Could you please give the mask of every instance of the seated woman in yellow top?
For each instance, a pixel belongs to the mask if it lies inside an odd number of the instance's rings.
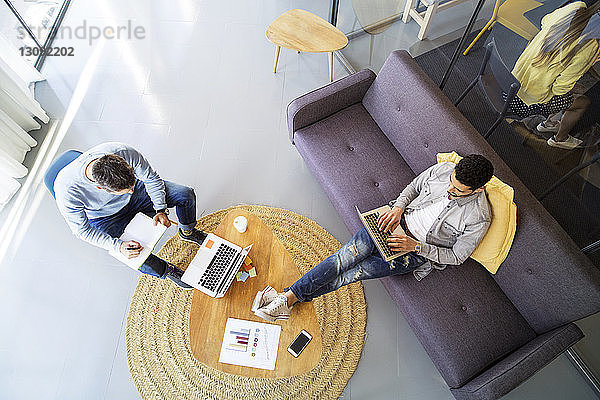
[[[589,100],[586,96],[575,97],[571,91],[577,81],[597,60],[600,53],[600,15],[596,14],[600,8],[600,1],[588,7],[581,0],[567,5],[545,16],[542,20],[542,29],[531,41],[517,61],[512,72],[522,85],[510,107],[513,112],[523,118],[533,115],[543,115],[548,119],[539,125],[537,130],[557,133],[547,141],[550,146],[568,149],[576,148],[582,142],[569,134],[574,125],[581,117],[589,105]],[[560,123],[553,123],[550,118],[561,111],[565,111]]]

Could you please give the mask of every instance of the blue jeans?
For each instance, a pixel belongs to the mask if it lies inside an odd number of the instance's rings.
[[[380,278],[385,276],[406,274],[411,272],[426,262],[426,258],[413,252],[408,253],[389,262],[384,261],[367,231],[364,227],[356,233],[351,240],[336,252],[314,267],[297,281],[289,288],[300,301],[310,301],[314,298],[333,291],[347,284],[367,279]]]
[[[137,180],[134,188],[134,192],[131,196],[129,203],[115,214],[109,216],[92,219],[89,221],[90,225],[114,237],[120,237],[128,224],[139,211],[154,218],[155,212],[153,204],[142,181]],[[175,207],[180,229],[190,230],[194,228],[196,224],[196,200],[194,190],[188,187],[167,181],[165,181],[166,199],[168,208]],[[166,276],[168,263],[153,254],[151,254],[139,269],[140,272],[154,276],[162,279]]]

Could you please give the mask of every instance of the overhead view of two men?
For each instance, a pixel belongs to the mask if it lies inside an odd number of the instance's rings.
[[[443,270],[446,266],[459,265],[468,258],[484,236],[491,222],[491,213],[484,186],[493,176],[493,166],[484,156],[474,154],[465,157],[457,164],[447,162],[434,165],[420,174],[407,186],[393,203],[393,208],[379,216],[377,227],[384,232],[392,232],[400,225],[404,229],[405,235],[391,234],[388,239],[389,249],[407,253],[389,262],[383,259],[365,228],[356,232],[349,242],[313,268],[281,293],[269,286],[256,294],[251,308],[257,316],[269,321],[288,319],[293,305],[298,302],[306,302],[353,282],[393,275],[413,273],[418,277],[418,271]],[[136,214],[141,212],[153,218],[155,224],[171,225],[167,210],[174,207],[178,220],[178,234],[181,239],[201,246],[207,235],[196,227],[196,198],[192,188],[163,180],[146,159],[135,149],[123,143],[112,142],[98,145],[83,153],[59,172],[54,184],[58,208],[75,236],[93,245],[109,250],[113,249],[128,258],[138,257],[143,247],[136,240],[122,241],[119,237]],[[161,279],[168,278],[181,288],[189,290],[194,288],[181,280],[183,270],[152,254],[142,264],[138,271]]]

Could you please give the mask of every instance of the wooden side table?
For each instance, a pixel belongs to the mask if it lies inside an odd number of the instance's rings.
[[[256,216],[240,209],[234,209],[226,215],[214,233],[242,247],[254,244],[249,254],[257,271],[257,277],[249,278],[244,282],[234,281],[223,298],[215,299],[199,291],[194,292],[190,313],[189,329],[191,349],[195,359],[212,368],[228,373],[250,377],[260,377],[269,378],[294,376],[312,370],[320,360],[322,349],[321,329],[312,302],[298,303],[292,308],[289,320],[275,322],[282,327],[276,363],[274,371],[227,364],[218,362],[226,322],[228,317],[267,323],[253,314],[250,309],[257,292],[269,284],[279,291],[289,286],[299,278],[300,274],[291,257],[270,229]],[[314,337],[298,358],[294,358],[286,349],[303,328]],[[248,229],[243,235],[233,228],[233,219],[241,214],[248,219]]]
[[[341,31],[331,24],[323,19],[307,11],[299,9],[294,9],[286,12],[280,16],[267,28],[266,35],[269,41],[276,45],[274,72],[275,74],[281,46],[300,52],[327,52],[329,57],[329,74],[330,82],[333,81],[333,52],[343,49],[348,43],[347,37]]]

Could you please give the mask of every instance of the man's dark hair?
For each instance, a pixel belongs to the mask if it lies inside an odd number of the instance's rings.
[[[136,178],[133,169],[122,157],[112,154],[108,154],[96,160],[93,165],[91,172],[92,178],[100,187],[115,192],[131,188],[135,183]]]
[[[490,161],[481,155],[475,154],[471,154],[461,159],[455,169],[455,178],[462,184],[468,186],[471,190],[475,190],[485,185],[490,180],[493,175],[493,166]]]

